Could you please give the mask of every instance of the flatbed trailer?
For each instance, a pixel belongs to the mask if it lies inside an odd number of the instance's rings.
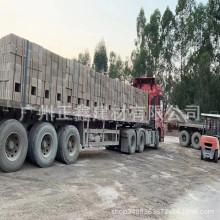
[[[74,61],[63,58],[37,45],[12,34],[1,39],[0,44],[1,53],[0,58],[0,169],[6,172],[14,172],[21,168],[27,156],[31,161],[40,167],[50,167],[56,159],[70,165],[76,162],[81,148],[101,146],[111,149],[118,147],[121,152],[131,154],[143,152],[146,146],[152,145],[157,148],[160,141],[164,140],[163,121],[164,113],[163,104],[163,91],[156,83],[153,77],[144,77],[135,79],[133,87],[117,80],[96,72]]]

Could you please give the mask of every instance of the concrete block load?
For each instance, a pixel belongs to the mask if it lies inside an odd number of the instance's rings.
[[[112,120],[130,122],[138,122],[138,118],[133,116],[143,110],[144,121],[148,121],[149,117],[148,109],[148,92],[135,88],[116,79],[112,79],[106,75],[94,71],[81,64],[69,59],[64,58],[50,51],[45,49],[41,46],[24,39],[13,34],[11,34],[0,39],[0,102],[1,106],[5,106],[17,108],[24,106],[32,106],[36,107],[47,106],[53,106],[57,112],[60,106],[67,106],[71,116],[75,116],[79,107],[83,105],[88,109],[90,118],[96,117],[98,111],[100,114],[100,109],[108,115],[108,120]],[[143,122],[142,117],[139,122]],[[116,116],[121,115],[120,118]]]
[[[14,172],[20,169],[27,157],[35,164],[40,167],[51,167],[55,159],[67,164],[75,163],[79,155],[81,148],[94,147],[106,147],[109,151],[117,148],[124,153],[133,154],[137,152],[142,153],[147,145],[158,149],[159,142],[164,140],[163,120],[164,110],[163,90],[156,82],[154,77],[136,77],[132,86],[109,77],[72,60],[64,58],[34,43],[12,34],[0,39],[0,141],[0,170],[7,172]],[[149,119],[149,112],[153,113]],[[162,117],[156,117],[159,113]]]

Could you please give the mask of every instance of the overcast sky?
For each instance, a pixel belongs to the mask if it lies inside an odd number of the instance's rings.
[[[166,9],[167,5],[174,11],[178,0],[0,0],[0,37],[13,33],[41,45],[46,48],[54,52],[67,58],[78,57],[79,52],[83,51],[88,48],[92,57],[96,45],[99,40],[104,38],[107,48],[108,53],[113,50],[121,55],[123,59],[127,56],[130,56],[131,52],[134,48],[134,40],[136,37],[136,19],[141,7],[143,7],[148,21],[153,12],[157,7],[162,13]],[[200,2],[206,3],[208,0],[200,0]]]

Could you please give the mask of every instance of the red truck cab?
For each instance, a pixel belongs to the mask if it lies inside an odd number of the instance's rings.
[[[158,85],[156,83],[155,77],[137,77],[139,78],[135,78],[133,85],[135,87],[148,92],[149,96],[149,111],[150,125],[151,127],[159,132],[159,138],[160,142],[164,142],[164,120],[165,106],[162,88]]]

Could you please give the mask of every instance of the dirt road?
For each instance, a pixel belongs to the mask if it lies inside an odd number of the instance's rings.
[[[51,168],[41,169],[31,164],[26,163],[21,171],[15,173],[7,174],[0,172],[0,219],[77,219],[104,219],[108,218],[115,219],[136,219],[140,218],[151,219],[208,219],[216,219],[220,214],[220,181],[219,172],[220,164],[200,160],[200,151],[194,150],[190,148],[184,148],[179,145],[177,137],[166,137],[165,143],[161,143],[158,151],[151,149],[146,149],[144,153],[131,156],[126,154],[122,154],[116,151],[110,151],[103,149],[92,149],[81,152],[77,163],[69,166],[56,162]],[[199,214],[187,214],[188,211],[195,212],[199,211]]]

